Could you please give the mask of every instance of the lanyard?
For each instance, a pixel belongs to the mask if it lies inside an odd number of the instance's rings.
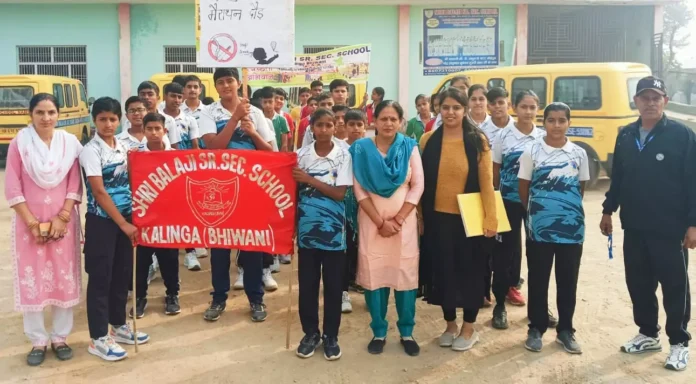
[[[649,133],[649,137],[646,138],[645,143],[641,145],[639,138],[635,138],[637,149],[638,147],[639,152],[643,152],[642,151],[646,146],[654,137],[654,135],[650,135]]]
[[[613,259],[613,238],[612,234],[609,234],[608,237],[608,243],[607,243],[609,259]]]

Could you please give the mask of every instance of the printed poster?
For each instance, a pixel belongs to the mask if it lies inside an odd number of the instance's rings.
[[[200,36],[197,46],[198,50],[198,67],[266,67],[273,68],[294,66],[295,46],[294,0],[199,0]]]
[[[450,9],[425,9],[423,15],[423,24],[424,75],[442,75],[467,69],[495,67],[499,65],[499,8],[452,8]]]
[[[138,244],[166,248],[223,248],[264,252],[274,254],[292,254],[294,249],[293,236],[295,232],[296,196],[297,185],[292,176],[292,170],[297,164],[296,154],[241,150],[180,150],[178,151],[130,152],[129,156],[131,187],[133,199],[133,223],[139,230]]]
[[[295,66],[287,68],[250,68],[248,78],[250,86],[255,87],[271,86],[276,87],[292,87],[309,86],[312,81],[319,80],[326,84],[335,79],[344,79],[352,83],[364,83],[368,81],[371,49],[370,44],[364,44],[344,47],[312,54],[303,54],[295,55]]]

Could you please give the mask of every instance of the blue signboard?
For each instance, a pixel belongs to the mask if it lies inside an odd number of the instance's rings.
[[[493,67],[499,65],[499,8],[453,8],[451,9],[425,9],[423,14],[424,32],[423,46],[424,56],[424,75],[441,75],[468,69]]]

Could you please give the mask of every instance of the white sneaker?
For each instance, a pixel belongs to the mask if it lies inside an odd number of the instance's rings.
[[[109,336],[104,336],[98,339],[92,339],[88,348],[88,352],[93,355],[97,356],[107,361],[116,361],[124,359],[127,357],[127,352]]]
[[[279,273],[280,271],[280,264],[279,257],[280,256],[276,255],[274,256],[273,257],[273,263],[269,268],[271,271],[271,273]]]
[[[639,354],[651,351],[661,351],[662,349],[659,338],[654,338],[646,336],[642,334],[638,334],[638,335],[628,342],[622,346],[621,345],[620,351],[631,354]]]
[[[110,336],[115,342],[124,344],[133,345],[135,344],[135,337],[128,323],[117,328],[113,326],[111,327]],[[150,338],[148,334],[139,331],[137,334],[138,340],[138,344],[144,344],[148,342]]]
[[[686,369],[688,363],[689,357],[689,346],[684,346],[683,342],[679,344],[670,346],[670,351],[669,355],[666,360],[664,367],[667,369],[677,371],[682,371]]]
[[[238,275],[236,280],[234,284],[233,285],[233,289],[236,290],[244,290],[243,273],[244,273],[243,268],[239,267],[238,268]]]
[[[291,255],[280,255],[279,258],[280,263],[283,264],[292,264]]]
[[[264,286],[266,290],[270,291],[274,291],[278,289],[278,285],[277,283],[272,276],[271,271],[270,269],[263,269],[262,281]]]
[[[208,253],[206,249],[202,248],[197,248],[196,251],[197,257],[200,258],[204,258],[208,256]]]
[[[184,264],[185,267],[190,271],[197,271],[201,270],[201,266],[199,262],[195,251],[194,252],[190,252],[185,255]]]
[[[342,297],[342,303],[341,310],[342,308],[342,313],[351,313],[353,309],[352,308],[351,299],[348,292],[344,290]]]

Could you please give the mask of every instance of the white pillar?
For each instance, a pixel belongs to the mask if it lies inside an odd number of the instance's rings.
[[[130,10],[130,4],[124,3],[120,3],[118,9],[119,29],[120,35],[119,39],[120,73],[120,89],[122,102],[125,102],[131,95],[131,80],[132,76],[131,57],[131,43]]]

